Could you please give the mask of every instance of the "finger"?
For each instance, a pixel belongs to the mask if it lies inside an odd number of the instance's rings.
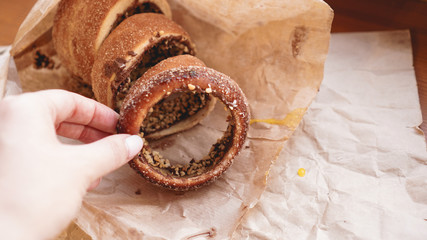
[[[107,133],[91,127],[83,125],[65,122],[61,122],[63,123],[60,123],[56,130],[56,133],[61,136],[73,139],[78,140],[84,143],[91,143],[111,135],[111,133]]]
[[[52,118],[57,126],[62,122],[66,122],[84,125],[109,133],[116,133],[116,126],[118,119],[118,114],[114,111],[106,106],[96,101],[77,94],[61,90],[47,90],[35,93],[45,100],[46,104],[49,108]]]
[[[95,142],[89,144],[76,146],[73,150],[73,153],[78,155],[74,158],[79,160],[80,167],[87,175],[89,184],[96,179],[101,177],[109,173],[123,165],[133,158],[141,149],[143,145],[143,141],[138,135],[116,134],[117,135],[112,135]]]
[[[0,123],[0,132],[6,136],[12,136],[28,132],[34,133],[34,135],[47,136],[52,136],[52,139],[55,139],[54,133],[53,123],[46,106],[43,101],[33,93],[25,93],[20,95],[8,96],[0,102]]]

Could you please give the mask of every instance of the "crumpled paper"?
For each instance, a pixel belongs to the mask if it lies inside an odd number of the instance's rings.
[[[8,74],[8,65],[10,57],[10,56],[11,55],[7,54],[10,50],[10,47],[6,46],[0,46],[0,79],[2,79],[0,82],[0,100],[4,94],[5,94],[7,74]]]
[[[0,101],[4,96],[18,94],[22,92],[21,86],[19,80],[16,67],[14,61],[12,61],[9,52],[11,50],[11,46],[0,46]]]
[[[266,189],[258,203],[245,216],[233,235],[234,239],[427,239],[427,207],[427,157],[424,137],[418,126],[422,121],[413,67],[409,31],[391,31],[332,35],[330,51],[325,68],[325,77],[318,95],[290,140],[287,141],[281,154],[271,169]],[[61,239],[91,239],[73,224],[61,237]],[[206,239],[211,230],[207,230],[194,239]],[[297,175],[298,168],[306,168],[306,174],[303,178]],[[103,220],[102,213],[95,216],[91,215],[94,222]]]
[[[244,149],[223,177],[211,185],[196,191],[177,193],[158,188],[146,182],[127,166],[105,177],[99,187],[87,195],[74,225],[61,238],[68,238],[81,229],[94,239],[138,239],[142,238],[159,239],[194,239],[209,236],[221,239],[229,238],[246,212],[255,205],[264,189],[271,164],[277,157],[284,144],[298,125],[307,108],[317,93],[323,76],[324,63],[328,49],[333,12],[326,3],[317,0],[293,1],[266,0],[262,1],[204,1],[176,0],[170,2],[175,20],[189,32],[197,46],[199,57],[210,67],[229,75],[238,82],[248,99],[253,119]],[[90,95],[87,86],[79,85],[67,72],[57,58],[50,39],[52,18],[57,0],[38,2],[20,29],[12,50],[24,92],[48,88],[61,88],[78,92],[84,95]],[[209,141],[213,142],[224,131],[225,115],[220,105],[198,127],[156,143],[159,149],[174,150],[172,154],[188,160],[208,149]]]
[[[247,213],[234,235],[234,239],[427,239],[427,155],[424,135],[418,126],[423,122],[418,97],[417,84],[412,63],[412,55],[409,31],[390,31],[386,32],[332,34],[330,50],[325,67],[325,77],[318,95],[290,140],[286,142],[284,149],[272,168],[266,189],[257,205]],[[306,168],[306,174],[303,178],[296,174],[299,168]]]

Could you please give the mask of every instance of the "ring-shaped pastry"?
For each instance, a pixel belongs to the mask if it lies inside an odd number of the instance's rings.
[[[97,52],[108,35],[127,18],[136,14],[151,12],[164,14],[167,18],[171,19],[172,15],[169,4],[166,0],[63,0],[59,3],[52,32],[53,43],[62,64],[75,76],[82,80],[84,83],[91,84],[91,72],[94,60]]]
[[[94,93],[97,100],[106,105],[118,111],[123,100],[130,88],[139,77],[150,68],[162,60],[171,57],[184,54],[195,55],[195,46],[187,32],[180,26],[171,20],[160,14],[147,13],[132,16],[124,20],[108,37],[104,42],[97,54],[92,71],[92,84]]]
[[[145,178],[151,182],[166,188],[179,191],[183,191],[195,189],[213,181],[217,178],[230,166],[242,147],[246,138],[250,119],[247,101],[243,93],[236,83],[229,77],[215,70],[205,67],[197,58],[186,55],[182,55],[164,60],[146,72],[133,86],[127,95],[121,107],[118,129],[118,133],[137,134],[145,133],[147,122],[157,105],[162,105],[175,95],[194,94],[203,95],[207,98],[215,98],[221,101],[229,111],[228,126],[222,138],[215,143],[206,157],[197,161],[193,160],[184,166],[178,165],[172,165],[168,159],[164,159],[160,154],[152,150],[146,140],[142,150],[134,159],[129,162],[130,166]],[[171,126],[179,129],[184,119]],[[172,99],[170,102],[179,104],[179,102]],[[164,129],[160,128],[160,132]]]

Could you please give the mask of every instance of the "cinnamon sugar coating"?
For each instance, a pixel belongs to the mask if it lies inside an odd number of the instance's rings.
[[[78,77],[87,84],[91,84],[91,71],[95,56],[99,48],[104,40],[112,30],[120,24],[120,22],[131,15],[143,12],[163,13],[166,17],[171,18],[171,10],[166,0],[68,0],[63,0],[59,3],[52,32],[53,44],[62,63],[72,74]]]
[[[171,20],[160,14],[145,13],[132,16],[123,21],[109,36],[104,42],[97,54],[92,71],[92,83],[95,96],[100,102],[114,109],[116,108],[116,99],[117,91],[123,81],[126,81],[133,71],[138,68],[140,63],[146,61],[146,57],[152,59],[150,56],[153,49],[158,49],[166,46],[165,51],[155,51],[164,58],[186,53],[195,55],[195,47],[186,31],[180,26]],[[176,49],[170,52],[170,48]],[[149,67],[155,64],[150,64]],[[137,79],[130,79],[133,81]]]

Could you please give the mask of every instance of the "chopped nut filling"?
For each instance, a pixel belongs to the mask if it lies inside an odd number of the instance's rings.
[[[117,14],[117,18],[114,24],[113,24],[110,32],[111,32],[122,22],[127,18],[133,15],[141,13],[160,13],[161,15],[162,11],[156,6],[158,5],[148,2],[146,2],[139,5],[135,4],[127,9],[124,14]]]
[[[216,143],[212,146],[208,155],[200,160],[191,160],[188,164],[184,165],[179,164],[173,165],[171,164],[170,160],[164,158],[156,151],[152,151],[148,145],[148,144],[145,140],[143,150],[139,153],[138,158],[142,161],[146,161],[151,165],[156,168],[162,173],[166,175],[177,177],[191,177],[200,175],[207,171],[217,164],[224,156],[230,147],[232,142],[232,138],[234,129],[234,126],[231,122],[222,138],[218,139]]]
[[[139,64],[130,74],[130,78],[135,80],[142,76],[147,70],[155,65],[161,61],[170,57],[186,54],[190,54],[192,53],[188,47],[190,43],[178,35],[177,37],[172,37],[166,38],[162,40],[157,44],[145,52]]]
[[[189,49],[189,41],[184,39],[179,36],[177,37],[172,37],[164,39],[146,51],[139,63],[137,67],[130,73],[129,77],[122,81],[117,89],[116,94],[116,111],[119,111],[122,103],[129,90],[133,85],[135,81],[143,75],[147,70],[163,60],[170,57],[186,54],[192,54],[192,50]]]
[[[133,86],[134,82],[134,81],[130,80],[132,79],[128,77],[120,84],[116,93],[116,107],[115,109],[118,113],[120,110],[120,108],[124,99],[132,86]]]
[[[166,98],[157,103],[152,109],[150,109],[148,114],[142,123],[140,131],[147,135],[160,130],[165,129],[169,127],[182,120],[194,115],[201,109],[205,107],[210,97],[207,94],[201,93],[183,92],[181,93],[176,93],[172,94]]]

